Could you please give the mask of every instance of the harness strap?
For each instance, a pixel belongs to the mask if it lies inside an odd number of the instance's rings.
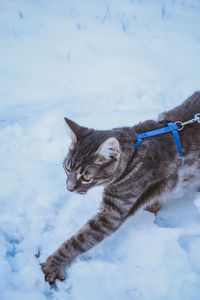
[[[141,144],[143,140],[144,139],[168,133],[172,132],[171,133],[173,134],[174,140],[176,144],[179,155],[181,159],[181,166],[183,166],[183,156],[181,144],[180,139],[178,132],[179,127],[178,126],[178,125],[171,122],[168,122],[166,127],[143,133],[139,134],[137,134],[137,140],[135,144],[134,152],[134,154]]]
[[[179,156],[182,157],[183,156],[181,144],[179,135],[177,130],[173,130],[172,133],[177,147],[178,153],[179,151]]]

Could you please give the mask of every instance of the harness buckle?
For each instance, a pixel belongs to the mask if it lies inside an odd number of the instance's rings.
[[[160,119],[159,124],[166,125],[172,121],[168,120],[164,119],[165,120],[161,120]]]

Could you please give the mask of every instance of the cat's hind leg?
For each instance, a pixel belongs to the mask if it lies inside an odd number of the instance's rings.
[[[152,204],[146,206],[145,209],[146,210],[150,212],[155,214],[156,216],[157,212],[161,209],[161,204],[159,200],[154,201]]]

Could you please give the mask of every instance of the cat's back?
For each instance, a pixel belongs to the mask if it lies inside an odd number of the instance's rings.
[[[173,122],[179,121],[184,122],[188,120],[193,118],[196,113],[200,113],[200,92],[198,91],[191,96],[182,103],[182,104],[167,112],[165,112],[161,114],[159,119],[165,119],[169,120]]]
[[[161,116],[162,119],[167,119],[173,122],[179,121],[184,122],[190,120],[194,118],[195,114],[200,113],[200,92],[195,92],[195,93],[183,102],[182,104],[167,112],[164,112]],[[196,122],[195,122],[185,126],[182,130],[179,131],[183,152],[186,155],[193,153],[196,158],[200,158],[200,123]]]

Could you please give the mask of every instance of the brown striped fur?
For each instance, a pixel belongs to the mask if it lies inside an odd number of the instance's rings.
[[[187,126],[184,130],[180,131],[180,137],[182,145],[185,164],[184,170],[180,168],[180,162],[175,143],[171,134],[167,134],[144,140],[137,151],[133,156],[133,151],[136,140],[136,134],[163,127],[158,121],[162,119],[167,119],[173,122],[178,121],[185,121],[191,119],[196,113],[200,113],[200,92],[196,92],[181,105],[170,111],[162,114],[157,121],[149,120],[129,128],[118,128],[110,130],[100,131],[86,128],[78,125],[69,119],[65,119],[71,131],[72,139],[72,144],[68,153],[64,161],[64,167],[68,175],[67,182],[67,188],[71,191],[83,194],[93,187],[99,185],[103,185],[104,189],[102,203],[99,212],[92,218],[87,223],[83,228],[68,240],[63,243],[41,266],[46,279],[51,285],[56,279],[65,280],[65,268],[69,264],[79,255],[85,252],[118,229],[127,217],[135,213],[136,210],[143,206],[149,206],[149,210],[154,206],[155,210],[159,208],[159,204],[158,199],[168,192],[173,190],[177,185],[187,181],[200,182],[199,172],[200,168],[200,124],[194,123]],[[156,199],[156,204],[152,206]]]

